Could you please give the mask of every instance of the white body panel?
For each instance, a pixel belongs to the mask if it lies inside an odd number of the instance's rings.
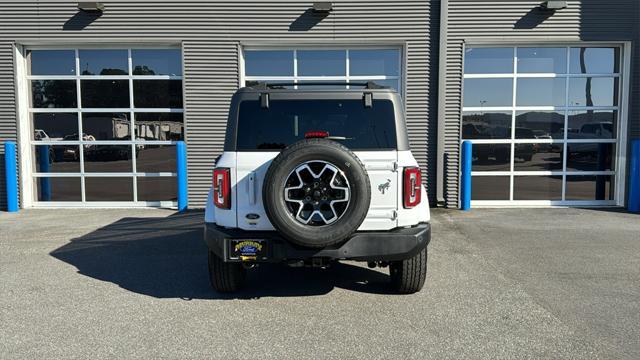
[[[422,200],[419,205],[411,209],[403,209],[402,187],[403,167],[408,166],[418,166],[410,151],[356,151],[355,153],[363,163],[369,175],[371,186],[371,201],[369,211],[358,231],[388,230],[398,227],[410,226],[429,221],[429,209],[424,186],[421,190]],[[232,169],[230,176],[232,185],[231,210],[216,209],[211,200],[211,190],[206,207],[205,222],[214,222],[221,226],[228,227],[236,227],[247,230],[275,230],[266,215],[262,201],[262,188],[265,174],[271,162],[279,153],[275,152],[224,152],[215,167],[224,167]],[[248,219],[246,214],[258,214],[258,219]]]

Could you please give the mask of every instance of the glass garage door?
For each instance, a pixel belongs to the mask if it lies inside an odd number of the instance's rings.
[[[243,53],[244,61],[244,79],[247,86],[260,82],[273,84],[278,83],[286,84],[323,83],[340,84],[338,85],[321,85],[322,88],[332,87],[341,88],[348,88],[350,84],[371,81],[383,86],[387,86],[402,93],[401,68],[401,53],[399,48],[367,48],[331,49],[245,49]],[[282,85],[284,87],[307,89],[315,86]]]
[[[125,49],[30,49],[27,54],[30,100],[29,115],[31,131],[31,152],[34,199],[38,205],[64,205],[117,204],[155,206],[172,206],[177,198],[175,141],[184,139],[181,49]]]
[[[507,204],[615,204],[616,155],[619,142],[620,62],[620,49],[615,47],[469,47],[465,51],[462,120],[462,139],[473,141],[472,184],[472,200],[476,205]]]

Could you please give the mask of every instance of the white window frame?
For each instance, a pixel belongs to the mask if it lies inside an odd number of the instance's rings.
[[[346,45],[340,46],[323,45],[307,46],[256,46],[246,45],[240,47],[240,87],[243,87],[246,81],[277,81],[288,82],[296,84],[300,81],[332,81],[349,83],[350,82],[356,82],[382,80],[397,80],[397,90],[402,96],[404,93],[404,82],[405,64],[403,60],[404,54],[402,45],[374,45],[360,46],[356,45],[350,46]],[[380,75],[362,76],[349,75],[350,50],[396,50],[398,54],[399,75],[395,76]],[[277,51],[279,50],[284,51],[293,51],[294,71],[292,76],[247,76],[245,72],[244,51]],[[345,75],[333,76],[304,76],[298,75],[298,58],[297,53],[301,50],[327,51],[336,50],[342,50],[346,51],[345,62]],[[293,88],[298,89],[297,84]],[[348,84],[345,88],[349,89]]]
[[[460,142],[467,140],[475,144],[511,144],[510,171],[472,171],[472,176],[510,176],[509,200],[472,200],[471,205],[475,207],[572,206],[623,206],[625,194],[627,127],[628,119],[630,52],[630,43],[624,42],[613,43],[607,42],[592,42],[530,43],[492,42],[488,41],[475,44],[463,44],[463,55],[467,47],[480,48],[513,48],[513,71],[509,73],[465,74],[463,69],[462,79],[484,78],[506,78],[513,79],[512,102],[511,106],[481,107],[461,107],[460,116],[460,124],[462,124],[462,114],[467,111],[510,111],[512,115],[511,124],[511,139],[462,139],[462,126],[460,126]],[[617,139],[567,139],[568,115],[571,110],[614,110],[617,114]],[[618,104],[614,106],[568,106],[569,78],[585,78],[588,77],[618,78]],[[550,111],[564,111],[564,137],[560,139],[515,139],[515,119],[517,111],[527,111],[527,110]],[[516,86],[519,78],[565,78],[565,106],[516,106]],[[563,144],[563,171],[514,171],[515,143]],[[566,171],[567,161],[567,143],[610,143],[615,145],[614,171]],[[606,74],[570,74],[570,51],[571,47],[609,47],[618,48],[620,52],[619,72]],[[566,48],[566,73],[517,73],[517,48],[532,48],[533,47]],[[565,200],[566,192],[566,177],[574,175],[611,175],[615,186],[609,190],[613,193],[613,200]],[[562,176],[562,200],[514,200],[514,176]]]
[[[135,113],[184,113],[184,103],[182,108],[138,108],[134,107],[133,80],[183,80],[184,72],[184,56],[180,45],[170,44],[139,45],[135,44],[109,45],[85,44],[87,45],[25,46],[15,45],[17,86],[20,150],[22,155],[20,163],[22,208],[35,207],[51,208],[70,207],[160,207],[173,208],[177,207],[177,201],[138,201],[137,177],[177,177],[177,172],[138,172],[136,161],[137,145],[176,145],[176,141],[166,140],[105,140],[87,141],[82,139],[71,141],[49,140],[50,141],[33,140],[33,131],[31,127],[31,113],[77,113],[78,133],[82,135],[82,113],[129,113],[130,126],[132,137],[135,131]],[[129,87],[129,107],[121,108],[82,108],[80,85],[81,80],[127,80]],[[84,172],[84,145],[130,145],[132,153],[132,172]],[[75,80],[76,84],[77,108],[33,108],[30,104],[31,80]],[[139,49],[176,49],[181,51],[182,75],[133,75],[131,51]],[[71,173],[40,173],[35,171],[35,155],[33,150],[35,145],[79,145],[79,161],[80,171]],[[80,75],[79,50],[118,49],[127,50],[128,75]],[[28,75],[28,62],[27,53],[33,50],[70,50],[75,52],[75,62],[76,70],[74,75]],[[132,178],[133,201],[86,201],[85,178],[97,178],[117,177]],[[38,201],[34,183],[37,179],[44,177],[72,177],[81,179],[81,201]],[[184,80],[181,94],[184,102]]]

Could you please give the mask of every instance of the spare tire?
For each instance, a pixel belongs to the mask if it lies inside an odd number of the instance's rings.
[[[370,180],[364,166],[354,153],[344,146],[334,141],[316,138],[298,141],[285,149],[274,159],[266,173],[263,188],[263,203],[268,217],[274,227],[285,238],[292,243],[307,247],[319,248],[339,243],[348,238],[363,222],[369,209],[371,194]]]

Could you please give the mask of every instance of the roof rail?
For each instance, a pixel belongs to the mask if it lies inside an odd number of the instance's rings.
[[[306,82],[302,83],[286,82],[271,83],[259,82],[255,84],[246,87],[258,90],[279,89],[283,89],[289,86],[333,86],[340,85],[344,86],[348,85],[351,87],[362,87],[365,89],[389,89],[389,87],[378,84],[373,81],[361,82],[330,82],[321,81],[317,82]]]

